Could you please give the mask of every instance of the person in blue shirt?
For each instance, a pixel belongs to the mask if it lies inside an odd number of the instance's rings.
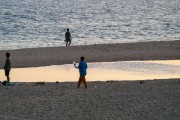
[[[75,63],[74,66],[79,69],[80,76],[79,79],[77,88],[79,88],[81,84],[81,82],[83,82],[86,89],[87,87],[86,78],[85,77],[87,73],[86,71],[87,67],[87,65],[85,61],[83,60],[86,58],[82,57],[80,58],[80,62],[78,66],[78,68]]]

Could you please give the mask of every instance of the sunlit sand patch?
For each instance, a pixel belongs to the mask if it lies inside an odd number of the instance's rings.
[[[156,60],[157,61],[149,61],[147,62],[155,63],[164,64],[175,65],[180,66],[180,60],[166,60],[162,61],[164,60],[160,61]]]

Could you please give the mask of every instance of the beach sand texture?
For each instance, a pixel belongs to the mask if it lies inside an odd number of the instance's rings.
[[[0,86],[0,120],[179,120],[180,116],[180,93],[180,79],[170,79],[168,80],[159,80],[145,81],[144,85],[137,81],[106,82],[88,82],[88,89],[84,89],[82,85],[80,89],[76,89],[77,83],[75,82],[66,82],[57,84],[53,83],[47,83],[44,85],[37,85],[34,83],[19,83],[18,86]],[[14,50],[4,50],[0,52],[0,58],[1,56],[0,65],[1,69],[3,68],[6,51],[11,53],[12,68],[46,66],[51,65],[72,64],[72,61],[79,61],[80,56],[85,56],[87,62],[101,62],[118,61],[141,60],[171,60],[180,59],[180,41],[160,41],[158,42],[149,42],[131,43],[111,44],[82,46],[78,46],[45,48],[34,48]]]
[[[0,120],[179,120],[180,116],[180,103],[179,105],[180,97],[180,80],[176,79],[169,80],[159,80],[145,81],[144,85],[137,81],[105,82],[88,82],[88,89],[85,89],[82,85],[80,89],[76,88],[77,83],[69,82],[71,83],[61,83],[57,84],[53,83],[47,83],[44,85],[37,85],[34,83],[21,83],[17,86],[0,86]]]
[[[2,69],[4,64],[5,59],[5,53],[10,51],[11,55],[12,67],[14,68],[29,67],[35,67],[53,65],[70,64],[74,61],[79,61],[80,56],[85,56],[87,62],[101,62],[120,61],[141,60],[173,60],[180,59],[180,41],[157,41],[155,42],[150,42],[128,43],[106,44],[89,45],[81,46],[60,47],[38,48],[21,49],[15,50],[2,50],[0,53],[0,69]]]

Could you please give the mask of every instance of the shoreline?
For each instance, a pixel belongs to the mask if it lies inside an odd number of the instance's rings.
[[[5,55],[6,51],[11,53],[10,59],[12,63],[12,68],[38,67],[45,66],[53,65],[72,64],[73,60],[78,62],[80,57],[84,56],[86,61],[89,62],[105,62],[126,61],[147,60],[179,60],[180,58],[180,41],[151,41],[149,42],[125,43],[109,44],[97,44],[93,45],[71,46],[67,47],[63,46],[58,47],[32,48],[21,49],[11,50],[2,50],[0,53],[0,57],[2,58],[0,61],[0,69],[2,69],[4,64],[5,59]]]
[[[157,60],[159,61],[130,61],[110,62],[106,62],[88,63],[88,67],[86,79],[89,81],[106,81],[108,80],[119,81],[127,80],[125,81],[134,80],[132,81],[141,80],[159,79],[176,78],[180,78],[180,60],[165,60],[161,61]],[[11,81],[14,82],[18,81],[19,82],[35,82],[39,81],[46,82],[53,82],[57,81],[61,82],[66,81],[68,82],[77,81],[79,77],[79,71],[71,64],[68,64],[64,65],[55,65],[42,67],[20,68],[13,68],[11,72]],[[6,79],[6,77],[4,76],[0,76],[1,81]],[[4,70],[1,69],[0,72],[1,75],[4,75]]]
[[[123,82],[132,83],[130,82],[144,84],[144,83],[149,82],[157,81],[161,82],[166,81],[178,81],[180,84],[180,78],[166,78],[164,79],[152,79],[136,80],[115,80],[111,79],[113,80],[109,80],[99,81],[100,80],[88,81],[87,79],[87,84],[98,83],[117,83],[115,82],[120,83],[125,83]],[[57,85],[63,83],[61,84],[66,84],[70,83],[73,84],[77,84],[78,80],[74,81],[56,81],[52,82],[51,80],[51,82],[45,81],[38,81],[38,80],[35,82],[24,82],[26,81],[18,82],[19,81],[15,82],[10,82],[12,83],[16,83],[13,85],[12,86],[32,85],[36,85],[40,86],[51,84]],[[43,82],[45,84],[35,84],[39,82]],[[82,88],[84,88],[84,84],[82,82],[81,87]],[[143,83],[139,83],[141,82],[145,82]],[[59,83],[56,83],[57,82]]]

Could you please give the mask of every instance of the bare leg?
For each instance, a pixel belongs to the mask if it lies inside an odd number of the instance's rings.
[[[85,76],[82,76],[82,80],[84,84],[85,88],[87,88],[87,84],[86,81]]]
[[[7,82],[10,82],[9,72],[11,71],[5,70],[5,75],[7,78]]]
[[[81,84],[82,80],[81,76],[80,75],[78,83],[78,87],[76,88],[79,88]]]
[[[70,46],[71,42],[70,40],[68,46]]]
[[[10,82],[10,78],[11,77],[7,76],[7,82]]]
[[[66,46],[68,46],[68,41],[66,41]]]

